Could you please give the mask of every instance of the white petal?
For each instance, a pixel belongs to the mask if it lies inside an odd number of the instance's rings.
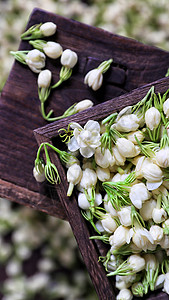
[[[70,140],[69,144],[68,142],[68,147],[69,151],[73,152],[79,149],[79,146],[75,138],[76,137],[72,137]]]
[[[81,155],[86,158],[90,158],[94,153],[95,151],[96,150],[89,147],[81,147],[80,150]]]
[[[156,182],[151,182],[147,181],[146,184],[148,190],[154,190],[158,188],[162,183],[164,181]]]
[[[85,130],[93,131],[96,130],[96,131],[100,132],[100,126],[98,122],[93,120],[89,120],[84,127]]]
[[[80,124],[79,124],[76,122],[72,122],[70,125],[71,128],[74,129],[76,128],[82,130],[83,129]]]

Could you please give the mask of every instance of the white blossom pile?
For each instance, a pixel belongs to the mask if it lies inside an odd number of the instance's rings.
[[[85,219],[91,223],[96,233],[91,239],[98,239],[110,245],[106,257],[99,257],[105,267],[108,276],[116,276],[116,286],[120,291],[116,299],[132,299],[133,295],[140,297],[161,287],[169,295],[169,185],[169,141],[168,128],[169,122],[168,115],[169,105],[168,90],[164,95],[156,94],[153,86],[141,101],[134,105],[123,109],[120,113],[113,113],[101,122],[90,120],[83,127],[77,123],[68,124],[72,130],[72,136],[68,143],[68,152],[77,157],[76,161],[69,166],[67,172],[67,179],[69,183],[68,196],[71,196],[74,186],[78,192],[78,205]]]

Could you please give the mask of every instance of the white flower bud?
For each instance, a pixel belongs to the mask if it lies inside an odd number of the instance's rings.
[[[144,203],[143,203],[142,207],[139,211],[140,214],[143,219],[143,220],[147,221],[151,219],[152,219],[152,214],[153,210],[156,206],[157,204],[156,200],[152,199],[149,200]]]
[[[163,104],[163,111],[168,119],[169,115],[169,98],[167,99],[166,100]]]
[[[150,233],[153,238],[154,242],[157,243],[163,238],[163,230],[160,226],[156,225],[152,225],[150,228]]]
[[[115,255],[111,254],[110,257],[110,259],[107,265],[109,271],[113,271],[117,269],[118,265],[122,263],[124,261],[118,257],[118,259]]]
[[[121,290],[125,288],[129,288],[131,286],[132,282],[136,280],[136,274],[132,274],[134,275],[126,275],[124,276],[116,275],[116,289],[117,287],[120,291]],[[123,262],[122,260],[121,264]],[[111,256],[113,256],[112,254]],[[116,267],[117,269],[117,266]]]
[[[162,288],[163,286],[163,285],[165,278],[165,274],[160,274],[157,278],[156,282],[155,283],[154,289],[156,290]]]
[[[105,168],[97,167],[96,172],[98,179],[102,182],[106,181],[110,179],[110,172],[108,168]]]
[[[124,289],[120,290],[120,291],[116,298],[118,300],[132,300],[133,298],[133,296],[130,290],[128,289]]]
[[[142,173],[144,178],[148,181],[153,183],[154,182],[161,182],[162,180],[163,174],[161,169],[156,164],[152,163],[146,163],[146,162],[145,160],[144,167],[142,169]]]
[[[143,256],[145,260],[145,268],[146,270],[151,269],[157,270],[156,269],[158,265],[157,259],[155,255],[153,254],[146,254]]]
[[[131,206],[124,206],[126,207],[122,207],[120,210],[120,211],[117,212],[117,214],[120,220],[120,223],[124,226],[129,227],[127,226],[131,226],[132,223],[131,218]]]
[[[133,144],[137,145],[137,140],[136,142],[135,135],[136,137],[138,140],[138,141],[142,142],[144,140],[144,136],[143,132],[138,130],[139,131],[134,131],[128,134],[127,135],[127,139],[133,143]]]
[[[165,147],[167,148],[164,148],[158,151],[155,156],[156,162],[160,167],[165,168],[169,167],[169,147]]]
[[[133,114],[129,114],[127,115],[123,115],[117,122],[116,124],[115,122],[116,128],[117,130],[123,132],[128,132],[137,130],[139,127],[139,120],[137,116]]]
[[[123,245],[127,243],[127,244],[129,243],[131,238],[130,235],[130,229],[127,228],[121,225],[115,230],[115,231],[113,235],[110,236],[109,241],[110,245],[114,247],[111,249],[117,249]]]
[[[57,27],[56,24],[55,24],[52,22],[47,22],[43,24],[42,24],[40,28],[40,30],[44,36],[49,36],[53,35],[56,31]]]
[[[85,168],[93,169],[93,165],[91,161],[89,161],[84,163],[83,162],[82,169],[83,170],[87,169]]]
[[[166,196],[168,195],[168,192],[166,188],[162,185],[160,187],[152,191],[153,198],[157,200],[157,199],[160,194],[164,194],[162,195]]]
[[[169,229],[169,219],[166,219],[162,224],[163,229],[164,228],[168,227]]]
[[[118,114],[117,118],[116,119],[116,123],[122,116],[131,114],[132,112],[132,106],[127,106],[125,107],[121,110],[120,111]]]
[[[102,225],[100,220],[98,220],[95,224],[95,225],[99,232],[103,233],[105,231]]]
[[[166,211],[162,208],[154,208],[152,214],[153,221],[158,224],[161,223],[166,219],[167,219],[167,215]]]
[[[104,207],[106,211],[106,212],[110,213],[112,217],[113,217],[117,216],[117,212],[112,205],[110,201],[107,201],[108,197],[107,193],[104,198]]]
[[[25,60],[27,64],[32,71],[36,73],[39,73],[40,72],[43,67],[44,69],[45,64],[45,60],[46,58],[44,54],[40,51],[36,49],[32,49],[34,50],[29,51],[27,55],[26,56],[26,60]]]
[[[109,233],[112,233],[116,230],[117,226],[117,225],[115,221],[109,213],[106,213],[102,219],[101,218],[101,223],[105,231]]]
[[[124,166],[126,159],[124,156],[122,156],[117,148],[117,146],[115,146],[112,148],[113,152],[113,153],[115,160],[116,165],[120,166]]]
[[[145,114],[145,118],[146,126],[151,130],[156,129],[159,124],[161,120],[161,115],[159,111],[154,107],[152,107],[148,109]]]
[[[74,108],[76,112],[80,112],[92,107],[94,104],[91,100],[86,99],[84,100],[83,100],[77,103]]]
[[[131,267],[134,272],[139,272],[145,268],[145,259],[139,255],[137,254],[132,254],[134,255],[130,255],[130,257],[128,259],[128,263],[130,267]]]
[[[130,288],[130,284],[128,284],[123,280],[119,279],[121,280],[118,280],[118,277],[122,277],[117,275],[116,278],[117,278],[115,283],[115,287],[119,290],[120,290],[120,291],[128,288],[129,286]],[[122,298],[125,299],[127,298]]]
[[[123,181],[127,178],[129,174],[124,174],[116,173],[112,178],[112,180],[110,181],[114,182]]]
[[[46,70],[41,71],[38,76],[38,87],[41,88],[48,88],[50,86],[52,75],[51,71],[46,69]]]
[[[97,181],[97,177],[96,173],[92,170],[88,168],[86,168],[83,172],[82,179],[81,177],[80,185],[85,189],[91,188],[91,187],[96,185]]]
[[[74,164],[68,168],[67,175],[67,181],[73,183],[75,185],[79,183],[82,177],[82,172],[81,167],[77,164],[76,163]]]
[[[99,148],[96,148],[95,155],[94,153],[96,163],[97,165],[103,168],[107,168],[110,164],[112,167],[115,163],[115,160],[113,155],[110,153],[109,149],[105,149],[105,151],[103,151],[102,152],[101,147],[97,147]]]
[[[139,248],[145,251],[147,251],[147,250],[151,246],[149,245],[154,243],[154,241],[151,235],[147,229],[143,228],[135,228],[133,231],[133,233],[132,240],[135,245]]]
[[[77,164],[76,163],[72,165],[68,168],[67,175],[67,180],[69,183],[69,187],[67,192],[67,196],[71,196],[74,186],[75,185],[77,185],[80,181],[82,177],[82,172],[81,167]]]
[[[149,199],[151,196],[151,194],[147,189],[144,183],[141,182],[141,183],[136,184],[132,186],[131,187],[129,195],[131,201],[136,208],[140,209],[145,201]]]
[[[85,194],[83,193],[79,193],[78,196],[78,206],[83,209],[85,210],[89,209],[90,205],[90,204]],[[100,193],[95,193],[95,201],[94,205],[97,206],[99,206],[102,202],[102,197]]]
[[[67,49],[63,51],[61,58],[61,64],[66,67],[70,69],[72,69],[76,64],[78,60],[78,58],[77,54],[73,51],[69,49]]]
[[[61,56],[61,55],[63,51],[63,50],[62,46],[58,43],[50,41],[48,42],[47,42],[43,48],[43,50],[47,56],[53,59],[56,59]]]
[[[33,168],[33,175],[37,182],[44,182],[45,181],[45,177],[44,166],[43,164],[40,171],[38,167],[38,166]]]
[[[102,70],[100,69],[94,69],[90,71],[86,74],[86,75],[84,79],[84,83],[87,84],[88,84],[88,86],[92,88],[94,91],[98,90],[101,86],[103,82],[103,77]]]
[[[165,277],[163,289],[162,291],[168,294],[169,296],[169,272],[165,274]]]
[[[130,141],[125,138],[118,138],[117,143],[116,141],[116,146],[121,155],[127,158],[133,157],[137,155],[138,154],[136,150],[135,145]]]
[[[78,196],[78,206],[83,209],[85,210],[89,209],[90,205],[90,204],[87,198],[86,199],[86,195],[83,193],[79,193]]]
[[[169,249],[169,235],[164,234],[163,238],[162,239],[159,243],[161,247],[161,248],[165,249]]]

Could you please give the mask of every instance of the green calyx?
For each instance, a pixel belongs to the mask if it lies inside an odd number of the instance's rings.
[[[108,273],[108,263],[110,259],[111,255],[110,250],[109,250],[106,255],[107,256],[99,256],[99,260],[97,261],[101,262],[100,261],[104,264],[105,268],[105,269]]]
[[[41,31],[40,32],[40,28],[42,24],[41,22],[40,24],[36,24],[32,26],[26,31],[22,34],[21,33],[21,38],[22,40],[26,40],[35,39],[43,37],[43,35]]]
[[[148,289],[150,286],[150,290],[153,291],[154,291],[155,287],[155,285],[159,272],[159,267],[158,264],[155,268],[151,268],[149,265],[147,269],[145,272],[145,274],[142,282],[144,289],[144,293],[146,294],[148,293]]]
[[[140,297],[144,297],[143,296],[145,292],[145,290],[143,284],[140,282],[138,282],[135,286],[135,283],[132,287],[132,291],[133,295]]]
[[[104,182],[102,185],[108,195],[109,198],[112,204],[115,209],[120,210],[121,207],[127,205],[131,205],[131,201],[129,197],[129,190],[131,183],[133,183],[136,179],[136,177],[135,172],[131,172],[124,181],[114,182]]]
[[[161,200],[162,207],[167,213],[169,216],[169,195],[165,196],[167,195],[162,195],[162,202]]]
[[[44,145],[45,154],[46,158],[46,163],[44,171],[45,171],[45,176],[48,181],[52,184],[56,184],[61,182],[61,180],[57,169],[55,165],[51,162],[47,149],[46,145]]]
[[[107,274],[108,278],[110,276],[120,275],[118,276],[134,275],[136,273],[134,272],[133,271],[132,267],[129,266],[128,261],[129,260],[126,260],[118,266],[116,270]]]
[[[29,51],[25,50],[26,51],[19,51],[13,52],[15,51],[10,51],[10,54],[13,55],[16,60],[23,64],[27,65],[26,60],[26,55],[27,55]]]
[[[162,149],[166,147],[169,147],[169,139],[167,131],[168,124],[168,122],[163,130],[163,134],[160,142],[160,149]]]
[[[92,236],[88,239],[92,239],[90,240],[95,239],[100,240],[104,242],[105,243],[109,244],[109,236],[105,234],[106,235],[96,236]]]
[[[139,147],[140,147],[141,151],[146,157],[150,158],[154,156],[155,156],[155,151],[159,149],[159,143],[149,142],[148,141],[144,142],[141,143],[135,135],[135,138]]]
[[[46,163],[44,167],[45,176],[48,181],[52,184],[56,184],[61,182],[60,176],[56,166],[51,162],[48,151],[47,146],[51,148],[53,150],[58,154],[61,161],[65,163],[68,163],[70,159],[74,158],[74,160],[76,160],[75,157],[65,151],[62,151],[57,148],[51,144],[50,144],[46,142],[41,144],[37,152],[37,156],[35,160],[35,168],[40,168],[38,167],[42,164],[42,160],[40,157],[41,151],[43,147],[45,152]]]
[[[104,74],[106,71],[107,73],[107,71],[110,67],[110,66],[113,61],[113,59],[109,59],[109,60],[102,62],[97,68],[97,69],[101,69],[102,74]]]
[[[48,43],[44,40],[36,40],[32,41],[33,40],[29,41],[29,45],[30,43],[34,48],[40,50],[38,51],[43,51],[44,46]]]
[[[58,82],[54,84],[51,88],[53,89],[61,85],[62,83],[70,78],[72,74],[72,69],[68,68],[64,66],[63,65],[60,71],[60,78]]]
[[[143,219],[139,213],[133,205],[131,207],[131,219],[132,227],[136,227],[137,226],[145,228],[145,223]]]
[[[154,92],[154,86],[152,86],[147,93],[143,99],[137,103],[138,104],[133,105],[131,109],[132,113],[138,113],[139,116],[140,114],[140,116],[145,114],[146,110],[151,107],[152,107],[153,96]]]
[[[107,147],[112,154],[112,148],[114,143],[115,145],[117,138],[117,137],[121,138],[125,136],[121,134],[121,133],[111,126],[115,123],[115,122],[118,115],[117,113],[113,113],[103,120],[102,123],[104,125],[106,125],[106,130],[103,134],[101,138],[101,148],[104,152]]]

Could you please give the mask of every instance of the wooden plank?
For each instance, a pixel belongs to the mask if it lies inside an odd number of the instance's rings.
[[[160,49],[142,44],[134,40],[118,36],[97,28],[96,28],[46,12],[40,9],[34,9],[27,24],[27,28],[34,24],[42,22],[51,21],[58,25],[58,29],[55,35],[49,38],[60,43],[64,49],[69,48],[77,52],[79,57],[79,61],[73,72],[72,77],[62,86],[53,92],[47,104],[47,111],[53,107],[56,116],[61,114],[71,105],[75,102],[87,98],[93,100],[96,105],[113,98],[144,84],[163,77],[167,70],[169,63],[169,54]],[[3,191],[0,196],[7,197],[11,200],[17,199],[18,195],[17,187],[22,195],[20,203],[32,206],[31,193],[37,196],[37,201],[34,197],[34,207],[41,209],[38,205],[40,196],[42,201],[46,201],[51,202],[53,197],[48,186],[43,189],[48,196],[48,200],[44,200],[45,196],[40,187],[35,181],[32,175],[33,164],[36,153],[36,142],[33,135],[33,130],[47,124],[42,118],[39,111],[39,104],[37,88],[37,74],[33,73],[25,66],[17,62],[15,62],[2,93],[0,100],[0,139],[1,143],[0,152],[0,177],[2,186],[1,191]],[[108,72],[104,75],[105,83],[99,91],[94,92],[82,83],[86,72],[91,68],[97,67],[100,62],[111,57],[114,59],[112,66]],[[53,72],[53,82],[57,81],[60,68],[60,64],[59,60],[55,60],[47,59],[47,67]],[[55,200],[55,215],[61,218],[67,218],[58,197]],[[25,41],[21,41],[19,48],[21,50],[28,50],[32,47]],[[13,184],[13,193],[8,193],[8,187],[5,194],[6,182]]]

